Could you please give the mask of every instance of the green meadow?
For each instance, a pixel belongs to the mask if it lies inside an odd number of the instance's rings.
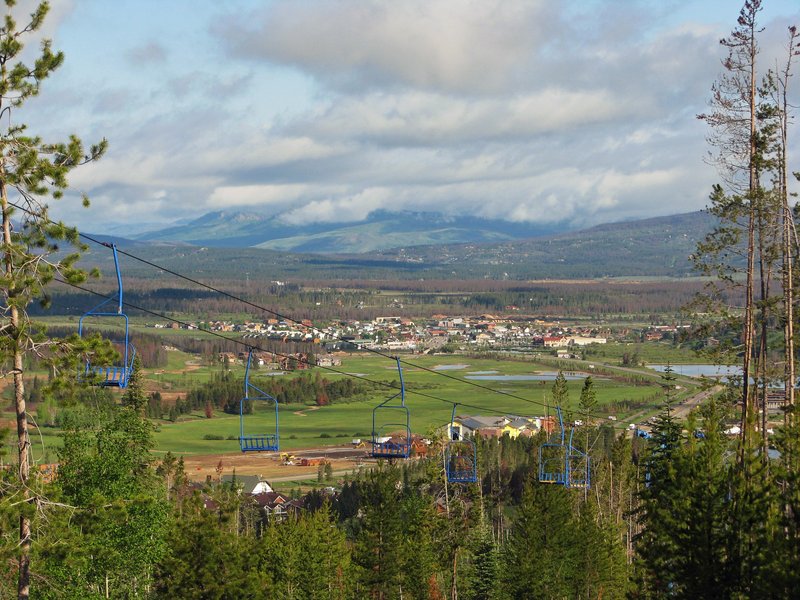
[[[529,362],[474,359],[461,356],[409,356],[402,359],[415,365],[402,368],[406,389],[406,400],[412,431],[425,435],[449,422],[454,403],[457,415],[487,415],[510,414],[528,416],[541,416],[554,411],[549,402],[553,381],[470,381],[463,378],[471,373],[506,375],[534,375],[552,372],[550,368]],[[393,394],[392,390],[386,389],[360,401],[336,403],[319,408],[313,407],[313,398],[306,404],[280,405],[279,410],[281,448],[287,450],[320,446],[349,444],[352,438],[369,439],[372,429],[373,409]],[[239,416],[216,413],[211,419],[199,414],[171,423],[161,423],[157,434],[158,450],[199,454],[238,451]],[[612,414],[617,417],[616,426],[622,428],[629,414],[651,413],[658,405],[659,385],[634,385],[594,375],[598,415]],[[335,371],[322,369],[322,375],[328,379],[347,377],[349,373],[375,381],[398,382],[397,366],[389,359],[372,355],[356,355],[345,359]],[[271,433],[275,431],[274,412],[265,406],[244,417],[246,434]],[[585,374],[575,373],[576,380],[568,381],[569,397],[568,407],[576,410]],[[399,412],[380,409],[376,412],[376,424],[379,428],[387,420],[397,423]],[[616,410],[614,404],[620,402],[647,403],[648,408]],[[267,376],[257,371],[251,373],[251,381],[256,384]],[[432,369],[443,366],[452,368],[430,372],[417,367]],[[207,440],[204,436],[225,437],[221,440]],[[303,375],[295,373],[277,377],[294,377]],[[390,402],[397,406],[399,398]]]
[[[553,381],[465,380],[467,375],[502,376],[555,376],[554,367],[522,359],[476,358],[459,355],[402,355],[407,406],[412,432],[426,435],[448,423],[455,403],[458,416],[507,414],[535,417],[553,413],[551,394]],[[349,444],[353,438],[370,439],[373,423],[373,409],[397,391],[387,388],[380,388],[352,401],[316,407],[313,398],[302,404],[279,405],[280,446],[282,450]],[[216,411],[210,419],[201,412],[181,416],[175,423],[165,420],[155,420],[157,451],[185,454],[211,454],[239,451],[240,417]],[[616,416],[615,427],[624,428],[630,420],[640,421],[658,410],[662,393],[658,377],[633,383],[594,374],[598,421],[609,415]],[[182,394],[208,380],[223,367],[203,364],[199,357],[174,350],[168,353],[168,365],[162,369],[146,369],[143,373],[147,389]],[[329,369],[317,368],[310,373],[331,380],[353,376],[397,386],[399,379],[395,362],[391,358],[368,354],[354,354],[343,357],[343,365]],[[52,462],[62,442],[58,428],[42,427],[32,430],[34,458],[42,462]],[[254,414],[245,416],[245,432],[251,434],[275,433],[274,411],[256,403]],[[567,372],[569,396],[566,412],[577,407],[586,372]],[[386,424],[405,420],[402,412],[379,409],[376,414],[376,425],[391,430],[400,429]],[[269,376],[265,371],[252,370],[251,381],[256,385],[270,377],[287,378],[309,376],[308,371]],[[233,371],[243,378],[244,366],[234,364]],[[587,363],[575,360],[576,370]],[[689,394],[692,388],[683,387],[682,394]],[[12,417],[7,408],[3,417]],[[399,398],[390,402],[399,405]],[[4,395],[10,400],[8,388]]]

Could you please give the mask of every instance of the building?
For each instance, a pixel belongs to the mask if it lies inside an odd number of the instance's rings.
[[[220,480],[221,484],[231,485],[235,483],[240,489],[240,493],[251,495],[274,492],[269,483],[259,475],[223,475]]]
[[[303,504],[301,500],[293,500],[281,493],[269,491],[271,492],[260,493],[252,496],[252,502],[266,521],[284,521],[291,515],[297,515],[303,508]]]
[[[454,432],[458,439],[470,438],[477,434],[483,437],[500,437],[505,434],[514,439],[521,435],[530,436],[536,434],[543,429],[550,434],[554,428],[554,419],[550,417],[537,417],[533,418],[517,416],[456,416],[452,424],[446,425],[446,434],[449,438]]]

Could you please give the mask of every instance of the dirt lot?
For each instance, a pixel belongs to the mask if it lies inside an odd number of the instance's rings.
[[[231,475],[234,471],[240,475],[259,475],[270,482],[289,481],[299,479],[316,478],[319,466],[282,465],[280,453],[234,453],[184,457],[185,469],[189,478],[196,481],[204,481],[208,475],[215,479],[220,475]],[[301,458],[324,458],[331,462],[334,473],[345,473],[356,469],[367,461],[366,452],[362,449],[355,449],[348,447],[326,447],[328,448],[309,449],[290,453],[296,458],[293,462],[298,463]],[[221,462],[221,474],[217,471]]]

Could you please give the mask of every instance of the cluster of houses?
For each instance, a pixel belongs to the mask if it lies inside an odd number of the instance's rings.
[[[505,434],[514,439],[521,436],[525,437],[534,436],[543,430],[550,435],[556,427],[556,421],[554,416],[535,417],[505,416],[456,416],[452,423],[447,426],[449,435],[457,434],[458,439],[464,439],[479,435],[483,437],[501,437]]]
[[[305,370],[312,366],[311,356],[307,353],[302,352],[281,354],[265,351],[261,351],[252,353],[251,365],[257,368],[274,371],[286,371]],[[217,357],[222,364],[245,364],[248,358],[248,352],[220,352]],[[314,355],[314,365],[324,367],[333,367],[341,365],[341,358],[328,354]]]
[[[544,430],[548,435],[553,433],[557,424],[554,416],[527,417],[517,416],[467,416],[459,415],[441,429],[446,439],[469,439],[479,436],[486,438],[499,438],[506,435],[513,439],[520,437],[532,437]],[[428,447],[431,441],[412,433],[410,443],[410,456],[417,458],[425,458],[428,453]],[[405,434],[400,431],[391,435],[378,439],[380,443],[392,442],[398,445],[406,443]],[[353,440],[353,444],[361,443],[361,439]]]
[[[298,322],[269,319],[263,322],[251,321],[237,323],[226,321],[212,321],[187,324],[187,328],[240,334],[245,338],[258,338],[297,342],[309,342],[322,344],[329,350],[346,349],[361,346],[375,349],[421,351],[435,351],[449,342],[481,346],[516,346],[553,348],[572,348],[593,344],[605,344],[611,331],[587,327],[564,327],[559,324],[536,319],[520,320],[488,314],[476,316],[450,316],[438,314],[428,319],[415,321],[409,318],[392,316],[377,317],[369,321],[337,321],[324,325],[314,325],[309,319]],[[167,325],[157,323],[154,327],[180,327],[175,323]]]
[[[285,494],[273,490],[269,483],[260,476],[252,475],[222,475],[220,485],[234,487],[242,497],[257,511],[264,521],[284,521],[290,516],[296,515],[304,509],[304,503],[302,499],[292,498]],[[187,482],[184,494],[199,494],[206,510],[213,511],[220,509],[218,505],[211,495],[206,492],[207,485],[195,482]]]

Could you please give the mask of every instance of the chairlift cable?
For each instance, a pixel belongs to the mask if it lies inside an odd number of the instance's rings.
[[[268,350],[258,346],[208,330],[202,330],[203,332],[246,348],[262,352],[268,352],[283,358],[319,368],[323,370],[342,375],[394,390],[399,390],[393,384],[360,376],[356,374],[347,372],[331,367],[319,365],[313,365],[306,359]],[[188,328],[188,323],[161,313],[124,301],[123,305],[135,310],[172,322]],[[459,405],[473,409],[505,416],[526,416],[507,411],[502,411],[459,401]],[[480,386],[481,388],[546,408],[551,408],[550,404],[531,400],[484,386]],[[106,297],[101,293],[57,277],[53,280],[84,292],[98,296]],[[411,389],[407,393],[453,405],[453,401]],[[614,429],[626,430],[624,426],[610,426]],[[452,378],[463,383],[472,383],[456,378]],[[601,415],[589,415],[592,416],[601,417]],[[390,357],[395,361],[395,357]],[[400,361],[402,365],[405,361]]]
[[[250,344],[235,338],[225,336],[217,332],[202,330],[203,332],[255,351],[268,352],[277,356],[318,368],[327,371],[346,376],[392,390],[399,390],[393,383],[372,379],[336,369],[332,367],[317,365],[313,365],[306,359],[264,349],[257,345]],[[124,305],[132,309],[173,322],[179,325],[188,326],[188,323],[125,301]],[[459,404],[466,407],[502,415],[517,416],[525,416],[466,403],[460,401]],[[64,284],[84,292],[103,297],[101,293],[57,277],[53,281]],[[453,401],[411,389],[406,391],[406,393],[449,404]]]
[[[137,256],[129,252],[118,249],[118,252],[140,262],[221,295],[272,315],[280,319],[308,329],[310,328],[298,320],[240,297],[198,280],[157,264],[149,260]],[[486,391],[499,394],[538,406],[546,409],[546,404],[511,393],[461,378],[405,360],[401,359],[401,364],[453,380]],[[356,346],[360,349],[388,359],[395,360],[393,356],[362,344],[348,341],[352,345]],[[97,244],[105,244],[87,234],[79,233],[80,236]],[[576,413],[587,416],[601,416],[578,412]],[[339,337],[333,336],[336,341],[346,341]],[[313,325],[310,329],[317,330]]]
[[[308,328],[297,320],[190,277],[118,248],[117,252],[130,258],[226,297],[262,311],[289,322]],[[405,360],[400,360],[402,364],[484,390],[544,408],[551,408],[547,404],[461,378]],[[184,325],[188,324],[126,302],[124,304],[134,309]],[[395,360],[392,356],[375,349],[347,341],[361,349],[379,356]],[[109,247],[110,243],[101,241],[87,234],[78,232],[79,236],[98,245]],[[266,350],[231,338],[208,331],[207,332],[227,340],[262,351]],[[328,367],[318,367],[320,368],[375,383],[379,383],[368,379],[356,376]],[[103,295],[93,291],[57,278],[55,280],[96,295]],[[574,413],[586,417],[603,418],[603,415],[594,414],[577,410]],[[412,392],[419,396],[426,397],[449,403],[453,402],[419,392]],[[9,201],[9,205],[28,213],[33,214],[30,210]],[[304,362],[296,357],[283,355],[277,352],[273,354],[293,360]],[[510,414],[495,410],[478,408],[499,414]],[[461,402],[464,407],[477,408]],[[623,427],[611,426],[615,429],[626,429]],[[339,341],[345,341],[339,337],[333,337]],[[47,219],[52,224],[53,220]],[[312,326],[312,330],[318,329]]]

